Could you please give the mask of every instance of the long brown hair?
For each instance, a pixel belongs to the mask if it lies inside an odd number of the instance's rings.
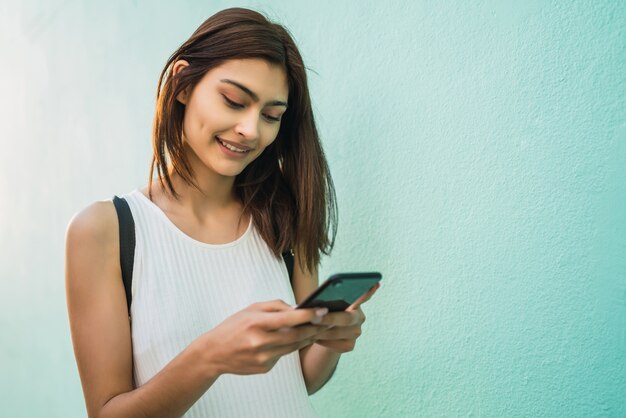
[[[256,228],[276,256],[291,249],[298,253],[301,268],[311,271],[319,264],[321,254],[329,255],[334,245],[337,227],[337,207],[333,183],[314,120],[304,63],[291,35],[282,25],[271,22],[259,12],[242,8],[229,8],[210,16],[169,58],[159,78],[156,110],[153,127],[153,156],[149,177],[149,195],[152,200],[152,182],[155,166],[162,187],[178,200],[170,176],[170,167],[188,184],[199,189],[192,170],[185,156],[182,138],[182,130],[185,107],[174,98],[188,87],[191,91],[208,71],[231,59],[260,58],[283,67],[287,74],[289,93],[287,111],[282,115],[281,125],[275,141],[235,178],[235,190],[244,207],[244,212],[251,215]],[[180,59],[186,60],[189,65],[172,77],[173,64]]]

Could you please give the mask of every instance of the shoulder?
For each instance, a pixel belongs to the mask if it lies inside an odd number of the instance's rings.
[[[94,277],[98,271],[104,268],[109,271],[115,271],[119,258],[119,238],[117,214],[112,201],[96,201],[78,212],[70,219],[66,232],[66,265],[70,272],[81,271],[80,277]],[[84,275],[84,271],[88,271],[92,274]],[[76,275],[69,275],[75,280]],[[81,278],[81,280],[90,280]]]
[[[68,230],[79,231],[85,231],[85,230],[98,233],[104,233],[108,231],[109,227],[117,223],[117,214],[112,201],[108,200],[104,200],[95,202],[82,209],[73,216],[69,223]]]

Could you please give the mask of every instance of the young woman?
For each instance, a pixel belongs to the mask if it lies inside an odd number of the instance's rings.
[[[132,283],[132,303],[129,317],[121,274],[118,220],[112,201],[95,202],[74,216],[68,227],[66,239],[66,292],[73,344],[89,417],[311,417],[315,415],[308,398],[328,381],[342,353],[353,350],[365,317],[359,306],[375,293],[376,286],[344,312],[326,314],[326,310],[292,309],[318,286],[317,268],[322,254],[330,254],[337,224],[333,185],[314,122],[303,61],[290,35],[283,27],[248,9],[235,8],[222,11],[207,19],[169,59],[159,79],[153,134],[153,158],[148,185],[122,196],[128,201],[135,224],[136,243]],[[280,253],[292,249],[295,258],[292,281]]]

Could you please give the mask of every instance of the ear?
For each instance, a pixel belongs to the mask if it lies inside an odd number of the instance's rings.
[[[181,59],[175,62],[172,68],[172,76],[175,75],[188,66],[190,64],[186,61]],[[187,104],[189,94],[188,87],[177,95],[176,100],[185,105]]]

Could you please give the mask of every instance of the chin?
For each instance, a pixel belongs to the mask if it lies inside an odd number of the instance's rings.
[[[234,177],[238,175],[247,167],[248,164],[227,164],[207,165],[207,167],[218,174],[225,177]]]
[[[218,173],[225,177],[235,177],[239,175],[244,170],[242,169],[238,170],[224,170]]]

